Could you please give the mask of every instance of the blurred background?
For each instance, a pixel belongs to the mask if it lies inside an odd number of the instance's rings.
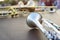
[[[32,0],[35,1],[38,5],[42,5],[41,6],[45,4],[47,6],[49,6],[48,3],[49,1],[50,6],[56,6],[59,8],[60,4],[60,0]],[[30,0],[0,0],[0,6],[4,6],[11,5],[16,5],[21,1],[25,2],[24,3],[24,4],[28,2]]]

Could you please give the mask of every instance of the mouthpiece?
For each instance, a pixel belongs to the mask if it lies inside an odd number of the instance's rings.
[[[39,21],[42,25],[42,15],[38,13],[34,12],[30,13],[31,14],[27,17],[27,21],[26,21],[28,26],[32,28],[37,28],[36,24],[33,22],[36,21],[34,22]]]

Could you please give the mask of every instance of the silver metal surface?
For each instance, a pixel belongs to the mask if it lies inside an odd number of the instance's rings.
[[[42,17],[39,13],[33,12],[27,17],[27,23],[29,27],[36,28],[37,27],[35,23],[33,22],[36,20],[40,22],[41,23],[42,23],[42,19],[41,21]]]
[[[45,35],[49,40],[54,40],[52,39],[56,40],[59,40],[60,38],[59,39],[60,34],[60,32],[52,25],[45,19],[43,18],[42,17],[40,14],[34,12],[32,13],[28,16],[27,21],[28,26],[32,27],[33,28],[37,28],[38,27]],[[42,20],[46,25],[47,23],[47,26],[49,26],[48,29],[49,27],[53,29],[52,32],[50,29],[49,31],[44,28],[41,23]],[[59,36],[57,36],[58,34]]]
[[[32,13],[28,16],[27,21],[28,26],[34,28],[38,28],[44,33],[48,32],[43,28],[43,26],[41,24],[42,20],[42,16],[38,13],[32,12],[34,13]]]
[[[41,25],[41,21],[42,21],[42,16],[37,13],[32,13],[28,16],[28,18],[27,18],[27,24],[28,24],[28,26],[32,27],[32,28],[35,28],[38,27],[40,29],[40,31],[42,31],[45,35],[48,36],[47,38],[49,38],[50,40],[51,36],[49,36],[50,34],[48,33],[48,31],[45,30],[45,28]],[[46,35],[47,34],[47,35]]]

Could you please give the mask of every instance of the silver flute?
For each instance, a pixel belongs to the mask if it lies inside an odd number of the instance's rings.
[[[43,18],[42,19],[42,15],[36,12],[33,12],[28,16],[26,21],[28,26],[32,28],[39,28],[44,34],[48,39],[49,40],[60,40],[60,33],[56,27],[50,23],[51,22],[47,20]],[[46,25],[47,23],[48,28],[52,28],[54,30],[52,31],[49,30],[48,32],[42,25],[42,23],[43,21]]]

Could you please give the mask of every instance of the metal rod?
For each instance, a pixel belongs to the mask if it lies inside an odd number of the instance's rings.
[[[53,29],[56,33],[60,34],[60,33],[56,28],[43,18],[44,19],[42,19],[44,23],[46,23],[49,27],[53,28]]]

